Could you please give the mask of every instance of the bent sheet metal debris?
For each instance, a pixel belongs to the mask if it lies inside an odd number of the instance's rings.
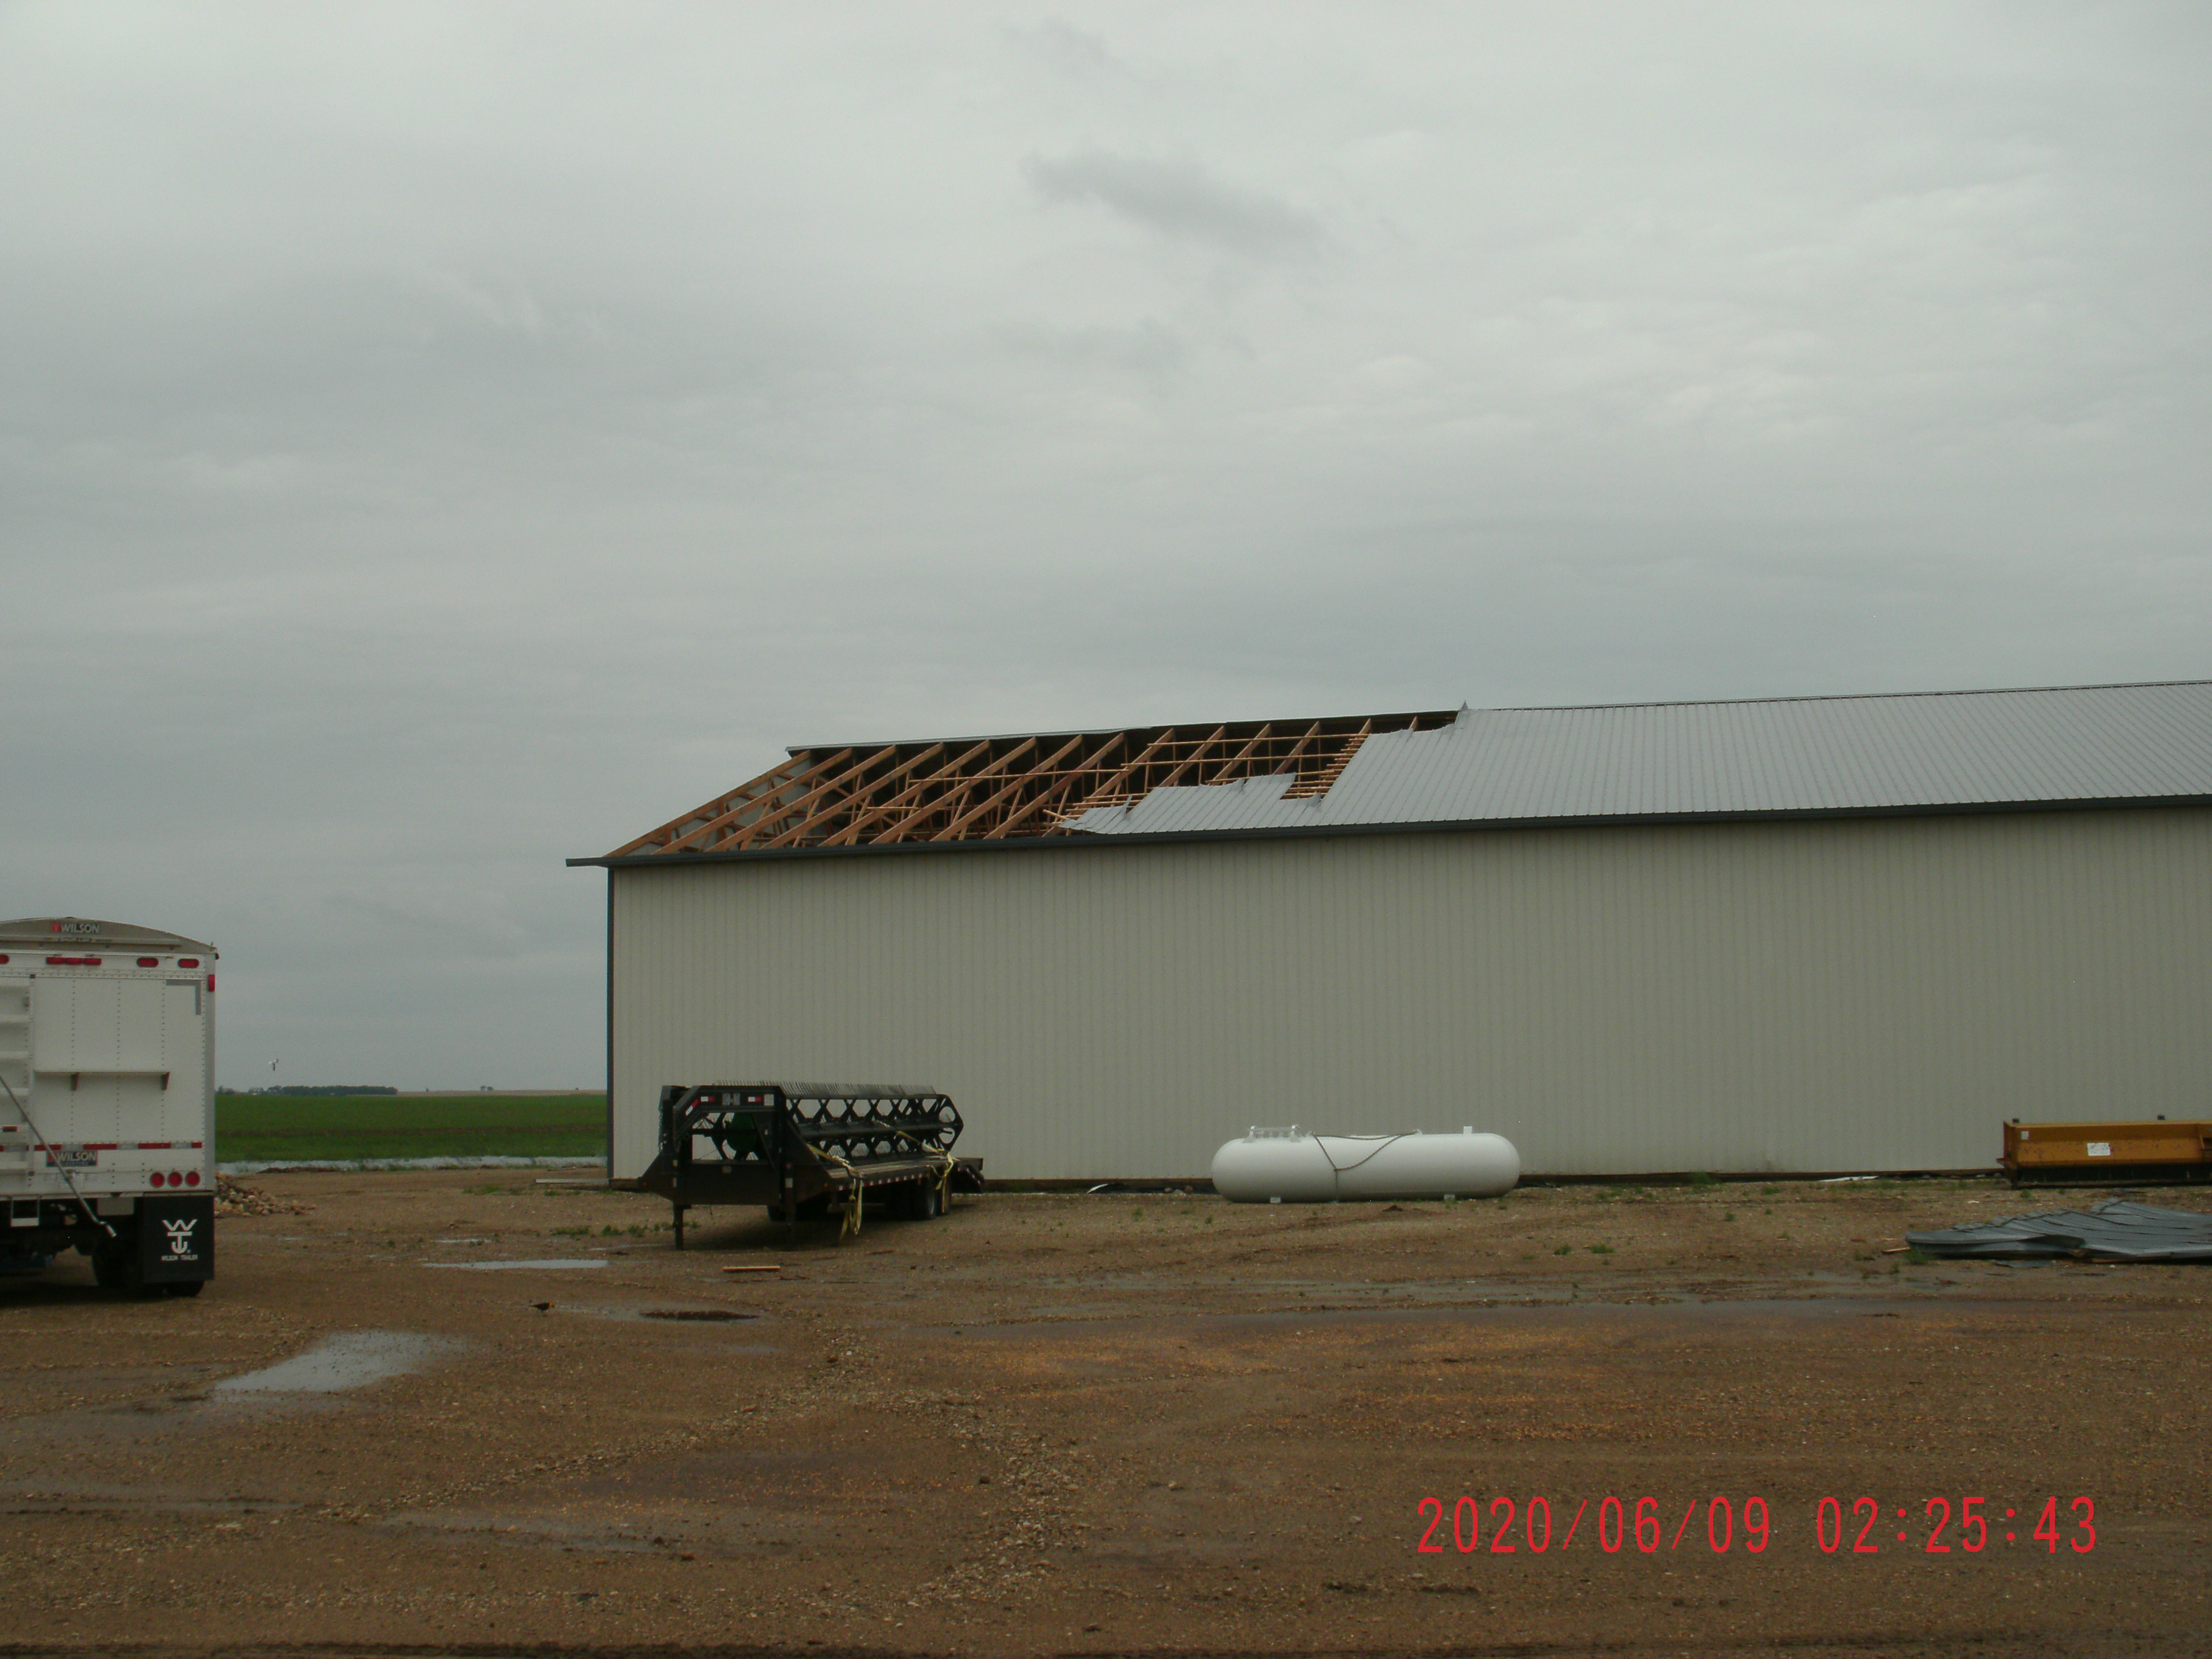
[[[2089,1212],[2061,1211],[2008,1218],[1989,1224],[1906,1233],[1908,1243],[1926,1254],[1948,1258],[2031,1256],[2143,1261],[2212,1261],[2212,1215],[2111,1200]]]

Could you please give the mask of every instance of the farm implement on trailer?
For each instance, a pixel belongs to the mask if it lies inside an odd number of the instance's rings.
[[[935,1091],[871,1085],[750,1084],[663,1086],[659,1151],[638,1183],[672,1203],[675,1245],[684,1248],[685,1211],[693,1206],[759,1205],[785,1224],[840,1213],[845,1233],[857,1232],[865,1209],[884,1205],[896,1217],[927,1220],[942,1212],[951,1192],[981,1192],[981,1159],[955,1158],[951,1150],[963,1125],[951,1099]]]

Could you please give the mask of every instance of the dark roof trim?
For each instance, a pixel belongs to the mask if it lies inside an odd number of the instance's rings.
[[[1504,819],[1289,826],[1179,832],[1066,836],[939,842],[910,842],[672,854],[659,853],[568,859],[566,866],[669,870],[709,863],[755,863],[822,858],[1094,850],[1158,845],[1567,828],[1632,827],[2029,814],[2055,812],[2212,807],[2212,794],[2002,803],[1976,803],[1665,814],[1620,814]]]

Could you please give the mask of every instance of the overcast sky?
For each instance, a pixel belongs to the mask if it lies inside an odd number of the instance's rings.
[[[1413,708],[1987,687],[2212,676],[2212,14],[2200,5],[1487,5],[122,6],[0,4],[0,913],[104,916],[213,939],[223,951],[222,1079],[430,1086],[598,1083],[604,876],[561,861],[606,850],[815,741]]]

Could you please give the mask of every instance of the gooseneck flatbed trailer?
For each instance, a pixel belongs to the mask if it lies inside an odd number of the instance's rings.
[[[665,1086],[661,1090],[659,1149],[638,1184],[672,1202],[675,1247],[684,1248],[685,1211],[704,1206],[762,1206],[773,1219],[788,1223],[842,1212],[846,1232],[857,1231],[865,1208],[884,1206],[902,1218],[929,1219],[941,1213],[952,1193],[982,1191],[981,1160],[953,1157],[951,1148],[963,1125],[951,1099],[934,1091],[880,1085],[768,1083]]]
[[[213,1108],[216,952],[212,945],[157,930],[72,916],[0,921],[0,1269],[34,1272],[71,1248],[89,1255],[100,1285],[134,1294],[194,1295],[212,1274],[215,1185]]]

